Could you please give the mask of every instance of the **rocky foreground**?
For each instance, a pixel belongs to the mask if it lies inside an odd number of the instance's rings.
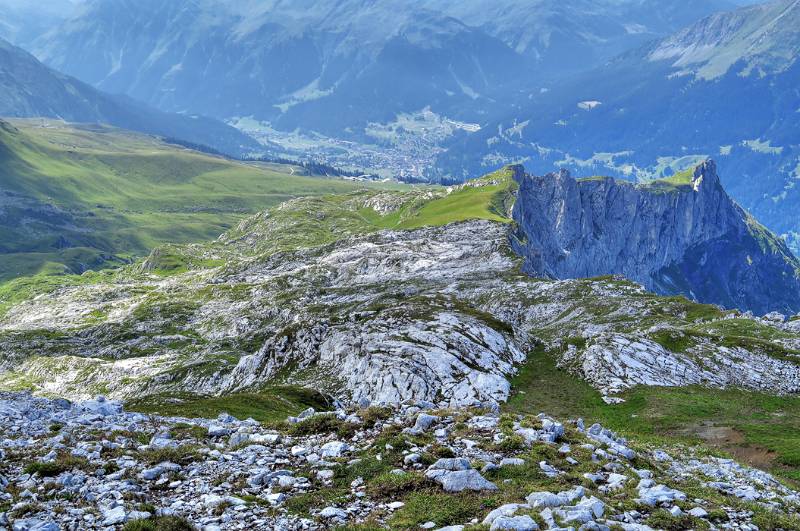
[[[155,417],[124,411],[120,403],[101,398],[81,403],[32,397],[26,393],[2,393],[0,405],[0,530],[123,529],[127,531],[157,529],[327,529],[331,528],[462,529],[800,529],[800,495],[767,474],[689,447],[655,447],[631,443],[598,425],[586,426],[582,420],[560,422],[543,415],[523,417],[497,414],[496,410],[435,410],[429,402],[408,403],[395,407],[371,407],[364,400],[357,409],[318,413],[311,410],[272,427],[222,414],[214,420]]]

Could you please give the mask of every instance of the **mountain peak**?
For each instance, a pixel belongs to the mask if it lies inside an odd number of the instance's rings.
[[[717,171],[717,167],[715,162],[712,158],[707,160],[698,165],[694,169],[692,179],[692,184],[695,190],[698,190],[705,182],[709,185],[720,185],[720,180]]]

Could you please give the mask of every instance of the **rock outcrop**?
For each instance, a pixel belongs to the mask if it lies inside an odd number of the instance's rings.
[[[664,294],[682,294],[694,300],[765,314],[770,311],[795,312],[800,311],[800,264],[782,240],[776,238],[731,200],[722,187],[713,161],[706,161],[690,173],[676,175],[669,179],[637,185],[608,178],[573,179],[567,171],[540,176],[518,176],[519,192],[513,215],[519,227],[513,247],[525,258],[524,270],[535,276],[562,279],[618,274],[641,284],[649,290]]]

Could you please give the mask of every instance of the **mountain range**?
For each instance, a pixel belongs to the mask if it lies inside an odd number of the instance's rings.
[[[800,388],[800,262],[789,245],[800,247],[797,207],[800,1],[656,0],[112,0],[0,0],[0,53],[0,531],[296,529],[587,530],[800,529]],[[410,171],[397,176],[438,179],[440,184],[380,180],[357,170],[363,161]],[[348,162],[344,172],[317,154]]]
[[[511,100],[524,100],[546,80],[597,65],[617,53],[655,37],[668,34],[708,13],[733,6],[724,0],[706,0],[691,3],[638,0],[592,2],[577,0],[566,2],[504,0],[487,9],[485,2],[438,0],[408,3],[395,0],[253,1],[230,3],[216,0],[159,2],[155,1],[104,0],[87,2],[76,15],[37,39],[30,47],[46,64],[104,90],[129,95],[169,112],[208,113],[223,120],[242,115],[268,121],[276,128],[314,130],[337,136],[360,135],[368,122],[390,122],[401,112],[414,112],[429,106],[436,112],[454,119],[484,122]]]

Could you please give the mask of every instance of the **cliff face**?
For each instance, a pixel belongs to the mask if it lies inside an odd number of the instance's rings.
[[[533,275],[559,279],[619,274],[642,284],[648,289],[663,294],[683,294],[699,301],[761,313],[772,311],[795,312],[800,308],[800,264],[783,242],[761,226],[730,198],[720,184],[713,161],[707,161],[690,173],[638,186],[609,178],[573,179],[567,171],[543,176],[518,176],[519,192],[513,216],[519,226],[513,242],[515,250],[525,258],[525,271]]]

